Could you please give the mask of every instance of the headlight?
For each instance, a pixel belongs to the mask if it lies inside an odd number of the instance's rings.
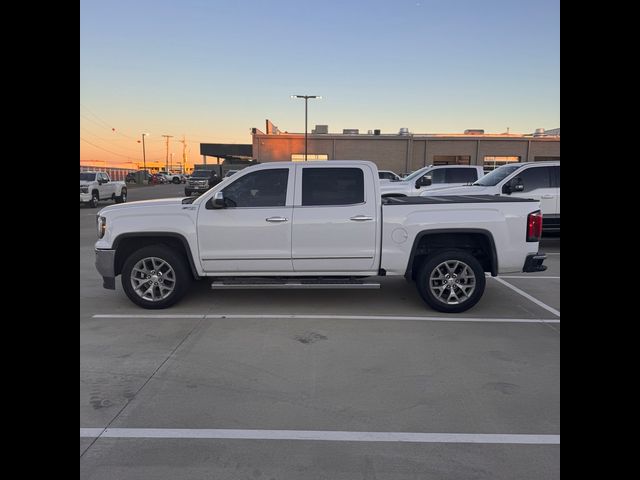
[[[102,216],[97,216],[97,235],[99,239],[103,238],[104,235],[106,230],[106,218]]]
[[[88,186],[81,186],[80,189],[80,193],[88,193]]]

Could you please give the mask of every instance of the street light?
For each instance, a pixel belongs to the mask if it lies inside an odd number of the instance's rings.
[[[143,170],[147,171],[146,170],[146,161],[145,142],[145,136],[147,136],[150,134],[146,133],[141,133],[142,137],[143,155]]]
[[[313,99],[317,98],[319,99],[323,98],[321,96],[309,95],[291,95],[291,98],[304,98],[305,100],[305,147],[304,160],[306,163],[307,159],[307,111],[308,99],[313,98]]]

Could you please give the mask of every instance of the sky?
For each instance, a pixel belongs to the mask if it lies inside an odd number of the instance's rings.
[[[99,161],[109,165],[142,161],[141,133],[145,132],[146,160],[165,160],[167,135],[173,135],[169,147],[174,159],[181,159],[183,134],[187,142],[189,162],[200,162],[199,143],[251,143],[251,127],[265,131],[265,119],[271,120],[281,131],[304,132],[304,100],[289,98],[293,95],[321,95],[322,99],[308,100],[309,132],[316,124],[329,125],[329,133],[341,133],[344,127],[395,133],[404,126],[414,133],[460,133],[469,128],[482,128],[488,133],[531,133],[537,128],[553,129],[560,126],[559,84],[560,78],[559,0],[516,1],[496,0],[280,0],[80,0],[80,162]]]

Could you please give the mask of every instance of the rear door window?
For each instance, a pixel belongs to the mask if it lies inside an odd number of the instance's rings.
[[[358,168],[319,168],[305,167],[302,172],[302,206],[345,205],[364,203],[364,178],[363,171]]]

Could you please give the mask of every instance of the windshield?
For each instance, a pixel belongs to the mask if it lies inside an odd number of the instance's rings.
[[[210,171],[206,170],[201,170],[199,171],[194,171],[192,175],[190,176],[197,178],[208,178],[210,175]]]
[[[421,169],[420,169],[403,178],[402,181],[411,181],[424,174],[429,168],[429,167]]]
[[[521,167],[521,165],[505,165],[497,168],[488,174],[482,177],[472,185],[489,186],[495,186],[501,181],[515,171]]]
[[[80,176],[80,180],[83,181],[91,181],[95,180],[96,173],[82,173],[81,171]]]

